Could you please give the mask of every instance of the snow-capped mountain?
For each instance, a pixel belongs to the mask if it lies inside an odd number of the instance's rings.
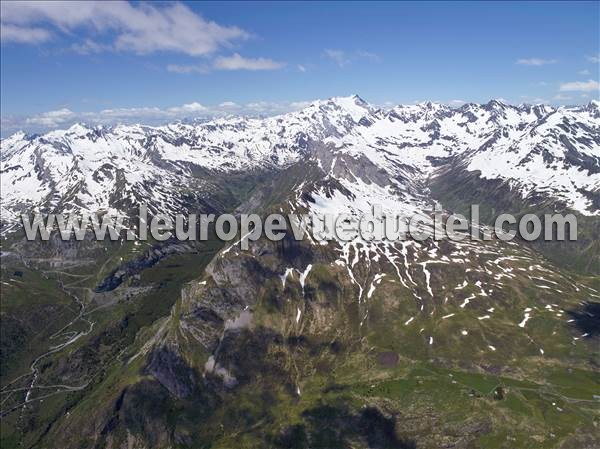
[[[146,201],[153,209],[168,213],[180,212],[193,197],[200,201],[211,189],[210,173],[232,173],[281,169],[301,160],[313,160],[334,178],[369,180],[381,176],[408,192],[437,175],[440,169],[452,164],[468,172],[477,172],[482,179],[498,179],[526,199],[543,197],[555,200],[585,215],[599,215],[598,194],[600,187],[600,105],[596,100],[584,107],[513,106],[494,100],[486,104],[466,104],[457,108],[435,103],[396,106],[388,110],[375,108],[356,96],[317,101],[300,111],[268,118],[225,118],[198,124],[175,123],[159,127],[133,126],[93,127],[77,124],[67,129],[34,136],[18,133],[1,141],[2,207],[3,226],[14,222],[20,213],[33,209],[71,211],[82,209],[90,211],[103,210],[126,213],[130,207]],[[352,172],[365,165],[366,160],[372,165],[371,175],[359,176]]]

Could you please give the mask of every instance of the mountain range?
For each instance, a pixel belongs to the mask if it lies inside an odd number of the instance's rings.
[[[91,127],[81,124],[40,135],[16,134],[1,141],[2,237],[2,447],[217,448],[248,447],[301,448],[526,448],[594,448],[600,435],[598,338],[600,329],[600,102],[576,107],[509,105],[497,100],[455,107],[430,102],[377,109],[356,95],[317,101],[297,112],[266,118],[234,117],[153,127],[140,125]],[[213,237],[208,242],[102,242],[24,241],[19,214],[34,212],[109,212],[132,216],[143,202],[154,213],[345,213],[357,217],[379,204],[384,212],[429,217],[436,202],[448,213],[467,211],[472,203],[481,205],[483,227],[501,213],[572,213],[578,220],[578,242],[427,241],[372,242],[359,239],[327,242],[259,239],[247,251]]]

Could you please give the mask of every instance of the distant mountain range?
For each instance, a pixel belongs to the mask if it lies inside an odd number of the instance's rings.
[[[81,209],[90,211],[105,210],[125,212],[136,203],[147,202],[156,209],[168,213],[180,212],[192,199],[182,200],[183,195],[201,201],[211,189],[211,178],[197,173],[225,173],[283,169],[302,160],[314,160],[332,176],[351,177],[341,173],[350,160],[366,161],[393,180],[398,188],[405,189],[444,174],[451,168],[456,180],[475,172],[482,180],[497,180],[528,202],[557,202],[584,215],[600,215],[600,103],[593,101],[584,107],[510,106],[494,99],[486,104],[466,104],[457,108],[434,103],[399,106],[387,110],[375,109],[356,95],[315,102],[301,111],[263,119],[243,118],[220,119],[195,125],[175,123],[159,127],[133,126],[93,127],[77,124],[67,129],[31,136],[19,133],[2,140],[2,223],[5,231],[19,213],[34,209],[70,211]]]

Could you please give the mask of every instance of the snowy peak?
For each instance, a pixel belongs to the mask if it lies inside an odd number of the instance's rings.
[[[503,99],[493,99],[484,105],[484,109],[485,108],[489,110],[503,110],[512,106],[506,103]]]
[[[317,113],[326,114],[330,120],[338,119],[349,116],[357,124],[363,117],[371,115],[375,110],[365,101],[357,95],[353,95],[348,97],[335,97],[325,100],[319,100],[312,103],[305,109],[299,112],[305,114],[312,114]]]
[[[56,130],[40,136],[29,136],[19,133],[2,140],[1,167],[3,222],[12,222],[19,213],[34,208],[101,209],[125,212],[127,207],[145,200],[154,201],[154,208],[172,211],[182,207],[182,186],[195,186],[196,195],[203,195],[210,184],[209,178],[198,178],[196,168],[223,173],[281,169],[305,159],[315,160],[326,174],[347,181],[356,180],[381,187],[392,178],[405,184],[394,187],[411,191],[410,186],[425,183],[447,164],[456,161],[469,172],[477,172],[482,179],[499,179],[525,198],[539,196],[557,200],[584,214],[600,214],[598,197],[600,190],[600,114],[597,100],[584,107],[512,106],[497,99],[484,104],[466,104],[456,108],[431,102],[397,106],[385,111],[371,106],[358,95],[316,101],[300,111],[266,118],[229,117],[198,123],[174,123],[163,126],[119,125],[112,127],[92,127],[79,123],[65,130]]]

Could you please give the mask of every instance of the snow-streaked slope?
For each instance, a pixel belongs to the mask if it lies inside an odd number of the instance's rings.
[[[201,196],[209,193],[210,185],[196,173],[195,167],[217,172],[240,172],[256,169],[280,169],[305,158],[314,158],[327,174],[351,183],[356,176],[351,172],[366,164],[375,166],[375,172],[361,174],[358,178],[395,179],[393,188],[407,190],[434,174],[436,167],[458,157],[468,171],[479,171],[484,178],[502,179],[525,197],[534,193],[554,198],[587,215],[600,213],[592,204],[589,193],[600,190],[600,111],[598,101],[584,107],[555,109],[547,106],[511,106],[495,100],[483,105],[469,104],[456,108],[434,103],[399,106],[386,110],[374,108],[356,96],[314,102],[302,111],[266,118],[225,118],[199,124],[175,123],[159,127],[123,126],[91,128],[80,124],[40,136],[30,136],[20,133],[1,140],[2,223],[13,223],[18,214],[33,208],[71,210],[104,210],[123,212],[140,202],[149,202],[151,207],[164,212],[175,212],[182,208],[181,191]]]
[[[155,155],[149,129],[137,126],[107,130],[102,128],[93,129],[77,124],[64,131],[54,131],[43,136],[2,142],[2,191],[3,221],[8,222],[17,214],[35,208],[67,212],[80,210],[97,211],[101,210],[113,213],[124,213],[129,208],[145,202],[151,203],[155,210],[173,211],[181,206],[181,185],[202,188],[203,181],[191,176],[190,171],[176,163],[168,164]]]

